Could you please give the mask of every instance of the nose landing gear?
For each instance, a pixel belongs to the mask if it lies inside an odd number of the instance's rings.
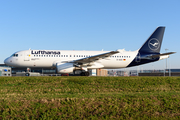
[[[30,76],[30,73],[31,69],[29,68],[27,68],[27,70],[25,74],[25,76]]]

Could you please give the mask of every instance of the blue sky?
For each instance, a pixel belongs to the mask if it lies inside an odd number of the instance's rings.
[[[165,0],[156,0],[146,1],[138,0],[134,1],[112,0],[51,0],[7,0],[9,1],[1,0],[0,3],[0,37],[1,45],[0,50],[1,52],[0,63],[3,63],[4,59],[17,51],[30,49],[65,50],[102,50],[102,49],[110,51],[124,48],[128,51],[138,50],[145,41],[158,26],[165,26],[166,28],[161,49],[161,53],[164,53],[166,48],[170,51],[177,52],[176,54],[172,55],[169,60],[171,68],[180,68],[180,51],[179,47],[180,41],[180,14],[179,16],[180,8],[180,1],[176,0],[171,1]],[[141,69],[165,69],[165,60],[140,66]]]

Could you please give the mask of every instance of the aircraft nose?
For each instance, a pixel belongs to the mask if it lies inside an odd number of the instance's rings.
[[[4,61],[5,64],[8,65],[10,64],[10,62],[9,58],[6,58]]]

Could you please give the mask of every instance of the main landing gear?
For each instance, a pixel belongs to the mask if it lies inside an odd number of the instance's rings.
[[[82,71],[80,75],[83,76],[89,76],[89,72],[88,71],[84,71],[83,73]]]
[[[83,76],[89,76],[90,74],[88,70],[86,69],[87,70],[81,69],[77,69],[73,71],[74,76],[80,76],[78,75]]]

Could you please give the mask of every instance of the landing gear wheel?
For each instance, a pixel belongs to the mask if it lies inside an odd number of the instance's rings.
[[[26,72],[25,76],[29,76],[31,74],[27,73]]]
[[[89,76],[89,72],[85,72],[85,76]]]
[[[79,75],[84,76],[89,76],[89,72],[83,72]]]
[[[79,75],[84,76],[85,76],[85,72],[83,72]]]

